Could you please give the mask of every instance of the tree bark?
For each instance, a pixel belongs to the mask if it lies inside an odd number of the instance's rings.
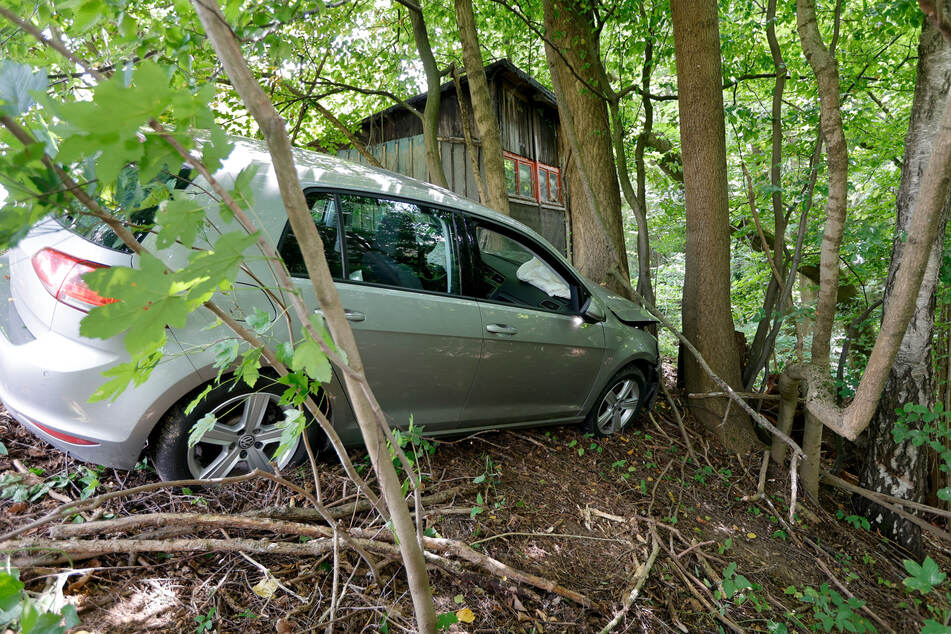
[[[216,2],[193,0],[193,6],[235,89],[263,132],[272,157],[280,191],[292,229],[299,242],[315,293],[335,342],[346,355],[348,365],[356,376],[343,372],[348,394],[389,512],[394,532],[397,536],[417,619],[417,626],[421,632],[435,632],[435,612],[429,578],[420,540],[403,495],[401,483],[396,473],[379,426],[387,423],[377,419],[378,405],[363,378],[362,361],[329,270],[321,241],[310,214],[298,177],[284,123],[261,87],[253,77],[241,52],[234,34]]]
[[[462,47],[463,59],[474,117],[482,147],[482,159],[488,199],[485,204],[506,215],[510,215],[508,193],[505,180],[502,144],[498,118],[488,86],[475,23],[472,0],[455,0],[455,9]]]
[[[584,275],[623,296],[630,297],[630,278],[624,237],[619,186],[613,157],[607,108],[601,95],[592,92],[591,87],[600,85],[596,67],[600,65],[599,45],[591,5],[578,0],[543,0],[545,31],[552,36],[546,42],[546,53],[553,81],[559,85],[558,105],[563,127],[571,125],[576,147],[572,147],[572,159],[566,172],[571,214],[573,263]]]
[[[767,358],[772,350],[763,350],[769,342],[768,336],[774,312],[779,311],[785,312],[790,295],[782,286],[786,266],[785,245],[786,220],[783,207],[782,190],[782,173],[781,169],[783,136],[782,115],[782,103],[787,71],[776,35],[775,18],[777,0],[769,0],[766,13],[767,39],[776,75],[772,94],[770,180],[773,190],[771,197],[774,221],[773,246],[773,265],[780,277],[779,281],[771,276],[764,298],[763,317],[759,323],[750,350],[750,361],[744,371],[743,381],[745,389],[750,389],[763,365],[758,360]]]
[[[828,179],[828,192],[826,204],[826,218],[820,254],[820,283],[810,361],[818,366],[828,368],[830,361],[830,342],[835,313],[839,271],[838,261],[847,208],[848,153],[841,116],[838,68],[833,52],[825,46],[819,31],[813,0],[797,0],[797,25],[803,51],[817,79],[820,104],[820,125],[826,147]]]
[[[427,83],[427,94],[422,119],[425,151],[430,182],[447,189],[449,188],[442,164],[442,160],[438,137],[438,129],[441,99],[441,74],[433,54],[421,5],[407,5],[415,42],[425,72]]]
[[[739,360],[734,341],[734,330],[730,302],[730,233],[727,187],[725,136],[717,4],[715,0],[671,0],[677,73],[686,205],[686,267],[683,296],[683,331],[719,376],[737,390],[741,385]],[[688,399],[691,410],[730,449],[741,452],[749,449],[757,442],[748,416],[737,410],[726,412],[727,403],[719,399]],[[712,392],[714,386],[695,359],[688,357],[684,362],[686,386],[690,393]]]
[[[936,395],[932,356],[935,309],[935,291],[942,260],[944,229],[948,215],[948,202],[946,198],[937,236],[933,243],[913,312],[890,370],[881,399],[869,425],[868,452],[860,474],[860,486],[879,492],[919,502],[928,494],[927,447],[914,445],[909,441],[895,443],[891,433],[897,418],[895,410],[907,403],[915,403],[933,409]],[[896,277],[905,248],[903,238],[908,229],[938,128],[951,81],[951,47],[930,21],[926,21],[920,37],[915,95],[905,145],[905,154],[897,199],[896,229],[883,303],[887,311],[895,292]],[[855,498],[852,503],[884,534],[920,556],[922,549],[920,527],[863,498]],[[951,13],[951,3],[945,2],[945,13]]]

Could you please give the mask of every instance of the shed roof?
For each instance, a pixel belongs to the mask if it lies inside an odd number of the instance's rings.
[[[533,77],[513,64],[508,58],[503,58],[485,66],[485,72],[488,80],[501,73],[514,82],[528,88],[534,93],[533,98],[557,109],[555,94]],[[372,119],[387,116],[403,108],[403,104],[397,104],[366,117],[361,123],[365,123]],[[427,95],[426,91],[406,100],[406,103],[415,107],[423,105]],[[444,93],[450,90],[454,90],[454,81],[448,81],[440,86],[440,92]],[[462,82],[467,83],[467,75],[460,78]]]

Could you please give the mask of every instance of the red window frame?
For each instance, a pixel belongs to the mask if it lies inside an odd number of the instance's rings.
[[[560,169],[504,150],[503,155],[503,161],[511,161],[514,165],[514,190],[509,190],[508,194],[524,198],[520,193],[521,189],[520,174],[520,166],[524,165],[530,168],[532,176],[532,199],[544,203],[561,204],[562,196],[562,186]],[[551,175],[555,176],[558,189],[558,195],[556,199],[551,199],[550,194],[545,200],[541,200],[540,189],[540,181],[543,174],[548,180]],[[551,183],[549,179],[545,184]]]

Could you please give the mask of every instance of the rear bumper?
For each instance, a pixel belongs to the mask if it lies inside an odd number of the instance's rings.
[[[15,419],[36,435],[57,448],[83,461],[124,469],[132,468],[138,460],[152,427],[162,412],[155,411],[156,396],[166,392],[168,382],[178,371],[178,379],[191,374],[192,368],[180,353],[153,371],[161,379],[155,383],[151,380],[139,388],[129,388],[113,402],[88,403],[89,396],[106,380],[101,373],[123,360],[119,354],[88,345],[81,340],[70,339],[49,330],[34,333],[29,331],[20,319],[10,289],[6,255],[0,258],[0,399]],[[38,424],[61,436],[72,437],[90,444],[68,442],[40,428]]]

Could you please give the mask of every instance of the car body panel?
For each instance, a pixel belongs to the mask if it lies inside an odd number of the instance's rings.
[[[601,324],[591,324],[578,317],[486,302],[479,302],[482,318],[484,350],[473,389],[463,416],[463,422],[483,420],[505,423],[577,416],[591,389],[604,355],[604,332]],[[504,326],[515,331],[511,334],[490,332],[490,326]]]

